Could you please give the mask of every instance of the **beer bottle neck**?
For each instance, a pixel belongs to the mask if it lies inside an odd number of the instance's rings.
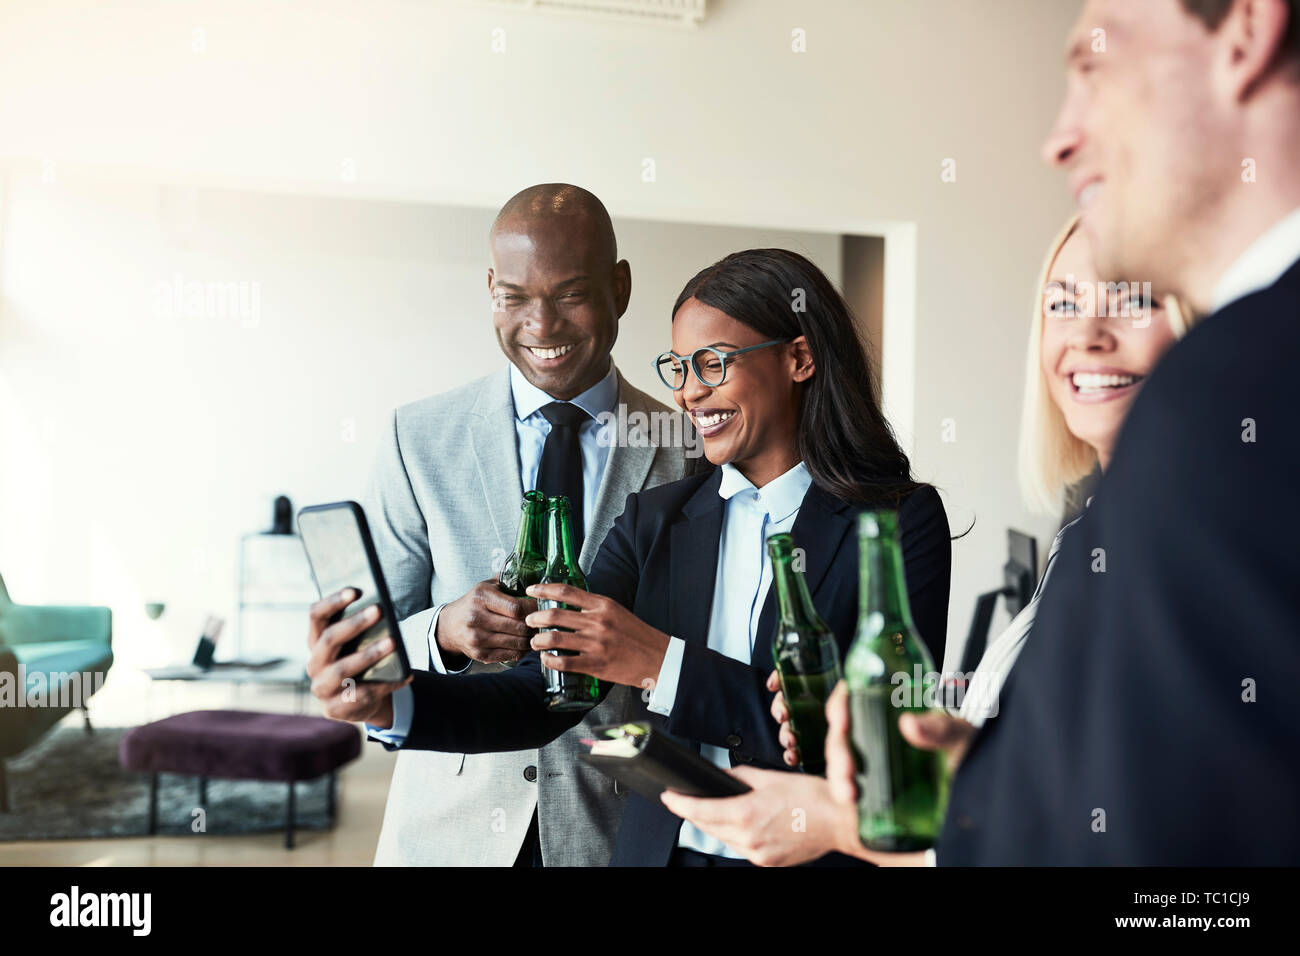
[[[860,618],[878,612],[886,622],[896,622],[914,630],[905,583],[904,566],[893,513],[879,513],[878,521],[863,519],[859,538],[860,560]]]
[[[535,552],[540,557],[545,549],[541,545],[541,532],[544,527],[545,513],[532,502],[525,501],[522,507],[521,518],[514,552],[521,554]]]
[[[571,528],[569,513],[566,508],[552,508],[549,513],[549,530],[547,548],[547,561],[548,569],[562,567],[571,570],[577,569],[578,565]]]
[[[773,576],[776,587],[780,620],[787,626],[801,630],[816,629],[820,619],[812,602],[804,575],[795,565],[795,555],[787,549],[772,554]]]
[[[548,524],[546,511],[544,506],[539,506],[530,524],[530,537],[527,548],[541,560],[544,560],[548,550],[547,537]]]

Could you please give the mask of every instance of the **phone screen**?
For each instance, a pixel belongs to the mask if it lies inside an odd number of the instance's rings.
[[[305,511],[299,514],[299,529],[318,589],[322,597],[349,587],[356,589],[361,596],[346,608],[342,616],[350,617],[376,604],[381,604],[378,587],[371,572],[361,528],[350,506],[339,506]],[[400,680],[404,676],[402,662],[395,651],[383,658],[359,675],[360,680],[383,682]],[[342,649],[339,656],[349,654],[389,635],[391,626],[387,614],[382,613],[378,621]],[[395,645],[402,640],[399,634],[392,634]]]

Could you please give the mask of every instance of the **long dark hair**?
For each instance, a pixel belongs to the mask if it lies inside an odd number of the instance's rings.
[[[798,422],[798,449],[815,485],[834,496],[866,506],[895,508],[918,485],[911,478],[910,464],[881,411],[877,384],[867,359],[866,347],[850,307],[821,270],[805,257],[784,249],[754,249],[733,253],[698,273],[685,285],[673,308],[673,316],[690,297],[718,309],[770,339],[806,338],[816,369],[804,386]]]

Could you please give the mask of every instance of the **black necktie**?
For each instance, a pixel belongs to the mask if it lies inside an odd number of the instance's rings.
[[[583,464],[579,435],[582,424],[590,420],[590,416],[578,406],[564,402],[551,402],[539,410],[552,426],[545,440],[537,477],[537,488],[548,496],[568,496],[575,549],[580,553],[584,536],[584,511]]]

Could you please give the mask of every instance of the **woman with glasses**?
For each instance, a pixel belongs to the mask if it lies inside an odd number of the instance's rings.
[[[765,541],[770,534],[792,532],[814,604],[845,653],[853,635],[858,611],[856,515],[866,507],[898,510],[909,594],[917,628],[936,661],[943,661],[951,554],[946,514],[934,488],[912,481],[909,463],[881,413],[864,346],[849,308],[827,278],[806,258],[778,248],[732,254],[690,279],[673,307],[672,348],[654,360],[660,377],[693,421],[713,470],[630,496],[587,576],[590,593],[558,584],[536,585],[528,593],[575,609],[534,611],[526,622],[542,631],[532,640],[533,651],[566,650],[571,656],[531,653],[509,672],[461,678],[417,672],[414,684],[414,716],[403,747],[464,752],[524,749],[543,745],[577,723],[583,714],[546,710],[542,666],[592,675],[604,682],[640,688],[649,721],[725,768],[740,763],[781,768],[783,750],[768,712],[776,613]],[[630,794],[611,863],[628,865],[744,865],[740,855],[652,802]],[[568,773],[596,772],[576,764]]]

